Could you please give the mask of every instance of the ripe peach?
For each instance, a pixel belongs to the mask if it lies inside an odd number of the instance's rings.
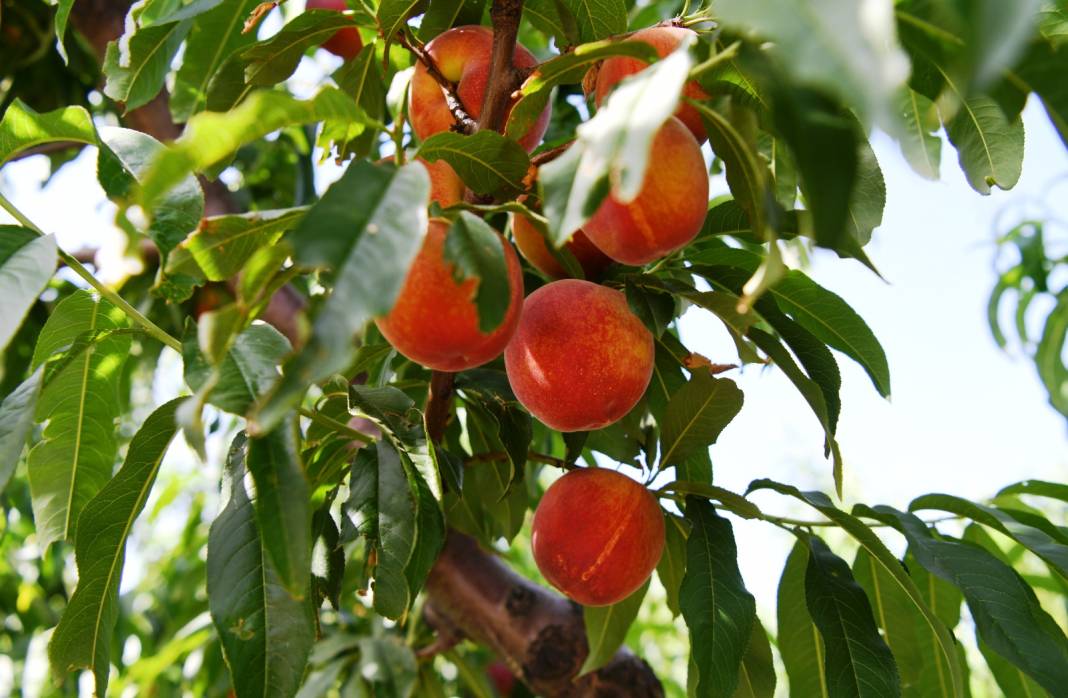
[[[709,178],[700,147],[693,136],[678,119],[670,117],[653,138],[650,164],[637,197],[628,203],[621,203],[611,192],[583,229],[590,241],[609,257],[625,264],[640,265],[660,258],[686,245],[696,237],[705,219],[708,204]]]
[[[510,385],[518,400],[537,418],[552,429],[566,432],[598,429],[616,421],[628,413],[641,398],[651,378],[654,360],[653,336],[630,310],[622,292],[582,280],[567,279],[550,283],[533,292],[525,301],[518,328],[505,351],[505,366]]]
[[[465,185],[450,165],[444,160],[428,162],[419,158],[418,162],[425,166],[429,173],[431,186],[430,199],[443,207],[447,207],[462,202],[464,197]]]
[[[456,93],[464,109],[475,120],[480,116],[490,68],[493,33],[489,27],[470,25],[451,29],[441,34],[426,45],[427,51],[444,77],[456,85]],[[422,63],[417,63],[411,84],[409,113],[412,127],[418,138],[425,139],[437,133],[449,130],[455,121],[446,103],[444,92]],[[518,141],[530,152],[538,145],[548,126],[551,107],[547,106],[531,129]],[[513,60],[516,67],[522,69],[533,68],[538,61],[523,45],[516,44]]]
[[[350,60],[356,56],[363,47],[362,39],[357,29],[353,27],[339,30],[328,39],[321,44],[322,48],[346,60]],[[322,9],[344,11],[350,9],[344,0],[307,0],[305,8],[309,10]]]
[[[570,277],[568,272],[553,255],[547,246],[543,235],[534,227],[525,215],[512,215],[512,230],[515,243],[523,257],[532,265],[547,276],[557,279]],[[612,261],[590,242],[580,229],[565,246],[575,257],[587,278],[596,278]]]
[[[596,78],[594,97],[598,107],[620,80],[649,66],[645,61],[627,56],[615,56],[605,60],[601,65]],[[680,27],[661,26],[648,28],[635,32],[626,41],[641,41],[653,47],[661,58],[676,50],[685,37],[694,34],[692,30]],[[703,123],[697,110],[692,105],[681,103],[675,114],[690,130],[699,142],[703,142],[707,137]],[[696,82],[691,81],[684,86],[683,95],[698,100],[707,99],[709,95],[702,90]]]
[[[599,468],[583,468],[569,472],[554,483],[544,494],[535,512],[532,525],[532,549],[536,563],[543,576],[556,588],[575,601],[585,606],[605,606],[619,602],[638,589],[649,577],[660,560],[665,541],[664,518],[656,499],[639,483],[615,471]]]
[[[435,219],[430,222],[424,242],[409,271],[395,305],[387,315],[376,319],[376,324],[386,339],[404,356],[431,369],[454,372],[474,367],[490,361],[500,354],[513,334],[519,321],[523,295],[522,275],[517,256],[509,243],[502,238],[510,288],[510,304],[503,322],[489,334],[480,331],[478,313],[474,298],[478,282],[474,279],[466,279],[459,283],[454,279],[452,264],[444,258],[444,245],[449,226],[447,221]]]

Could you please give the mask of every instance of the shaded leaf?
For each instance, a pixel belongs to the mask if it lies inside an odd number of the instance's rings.
[[[15,470],[20,459],[28,437],[34,423],[35,408],[41,391],[43,369],[39,368],[14,390],[4,398],[0,406],[0,494],[2,494]]]
[[[627,632],[637,616],[649,585],[648,579],[640,588],[623,600],[609,606],[583,608],[584,622],[589,649],[589,653],[579,672],[579,676],[595,671],[608,663],[625,641]]]
[[[787,559],[779,582],[777,596],[777,644],[788,678],[790,695],[818,698],[829,698],[824,663],[825,650],[822,639],[812,619],[807,606],[805,588],[805,576],[809,560],[809,547],[798,539]]]
[[[661,559],[657,566],[657,575],[666,592],[666,601],[669,609],[676,618],[681,612],[679,605],[679,593],[686,566],[686,537],[683,530],[684,524],[681,519],[672,514],[666,514],[665,537],[665,544]]]
[[[470,136],[448,131],[435,134],[426,139],[420,146],[417,157],[430,162],[445,160],[474,192],[481,195],[501,194],[512,195],[523,189],[523,180],[530,165],[529,157],[524,149],[515,141],[490,130],[482,130]]]
[[[112,99],[123,104],[125,110],[130,111],[146,104],[159,94],[171,65],[192,24],[189,20],[139,27],[133,15],[138,10],[135,6],[127,18],[125,33],[121,38],[108,44],[102,68],[107,78],[103,92]]]
[[[731,379],[717,379],[703,371],[696,371],[686,385],[675,393],[668,404],[661,430],[661,467],[682,462],[693,453],[714,443],[722,430],[740,411],[744,399],[742,393]]]
[[[277,379],[277,366],[290,351],[289,341],[269,324],[253,324],[236,337],[219,366],[217,375],[213,375],[213,367],[202,354],[198,345],[196,333],[189,331],[183,339],[184,378],[191,389],[198,391],[209,387],[206,401],[222,410],[242,416],[257,399],[264,395]]]
[[[490,333],[501,325],[511,303],[508,268],[505,257],[504,242],[500,235],[479,217],[463,210],[449,227],[444,245],[444,259],[453,265],[452,273],[455,280],[460,283],[468,279],[476,280],[474,299],[478,312],[480,332]]]
[[[759,619],[755,617],[749,642],[740,668],[738,685],[732,698],[773,698],[775,692],[776,682],[775,668],[768,636]]]
[[[627,28],[627,10],[623,0],[562,0],[563,6],[567,8],[576,20],[580,38],[583,43],[592,41],[623,33]]]
[[[53,236],[39,236],[34,231],[16,226],[0,225],[0,296],[4,299],[0,307],[0,353],[5,349],[21,325],[28,312],[55,272],[57,260],[57,247]]]
[[[980,95],[968,98],[961,103],[959,110],[945,125],[948,138],[957,150],[959,163],[973,189],[982,194],[990,194],[993,185],[1005,190],[1014,187],[1021,173],[1024,149],[1024,129],[1022,120],[1018,117],[1010,123],[1001,108],[992,98]]]
[[[941,124],[937,110],[934,104],[929,98],[910,88],[905,87],[898,92],[897,107],[902,117],[903,125],[898,137],[902,153],[914,171],[927,179],[937,180],[940,172],[941,150],[942,140],[938,134]]]

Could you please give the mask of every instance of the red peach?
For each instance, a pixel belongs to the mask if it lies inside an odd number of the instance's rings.
[[[649,67],[645,61],[627,56],[616,56],[607,59],[602,63],[597,74],[594,96],[596,103],[599,107],[616,84],[626,77]],[[626,41],[640,41],[652,46],[661,58],[676,50],[685,37],[695,34],[692,30],[680,27],[661,26],[648,28],[635,32]],[[703,142],[707,137],[703,123],[699,113],[692,105],[681,103],[675,114],[690,130],[699,142]],[[709,95],[702,90],[696,82],[690,81],[684,86],[683,95],[698,100],[707,99]]]
[[[451,29],[439,35],[425,47],[444,77],[456,85],[456,93],[464,109],[475,120],[480,116],[490,68],[493,34],[489,27],[470,25]],[[419,139],[425,139],[437,133],[449,130],[455,121],[447,105],[444,92],[422,63],[417,63],[410,88],[409,116],[413,130]],[[548,126],[551,107],[548,105],[527,133],[518,142],[530,152],[537,147]],[[517,43],[513,56],[514,65],[520,69],[529,69],[537,65],[537,60],[526,48]]]
[[[418,162],[425,166],[429,173],[431,185],[430,198],[444,208],[462,202],[464,197],[465,185],[450,165],[444,160],[428,162],[419,158]]]
[[[328,39],[321,44],[322,48],[346,60],[350,60],[356,56],[363,47],[362,39],[357,29],[353,27],[339,30]],[[344,11],[350,9],[344,0],[307,0],[305,8],[309,10],[322,9]]]
[[[524,258],[537,269],[549,277],[557,279],[570,277],[567,271],[553,255],[547,246],[543,235],[534,227],[525,215],[513,215],[511,219],[513,236],[517,247]],[[565,246],[575,257],[587,278],[596,278],[612,261],[590,242],[582,230],[578,230]]]
[[[385,338],[404,356],[431,369],[454,372],[474,367],[490,361],[500,354],[513,334],[519,321],[523,295],[522,274],[517,256],[509,243],[500,237],[505,255],[510,291],[510,304],[502,323],[488,334],[480,331],[475,296],[478,280],[469,278],[457,283],[453,275],[453,265],[444,258],[444,245],[449,226],[447,222],[435,219],[431,221],[421,249],[410,268],[395,305],[387,315],[376,319],[376,323]]]
[[[638,589],[649,577],[660,560],[665,540],[664,518],[656,499],[639,483],[617,472],[601,468],[583,468],[569,472],[554,483],[544,494],[535,512],[532,525],[532,549],[536,563],[543,576],[556,588],[575,601],[586,606],[607,606],[621,601]]]
[[[486,673],[495,687],[498,696],[505,698],[510,696],[516,685],[516,677],[505,663],[499,660],[496,660],[487,666]]]
[[[550,283],[533,292],[525,301],[518,328],[505,351],[505,366],[510,385],[518,400],[537,418],[552,429],[567,432],[599,429],[625,416],[639,401],[650,381],[654,362],[654,343],[652,335],[630,310],[622,292],[586,281],[567,279]]]
[[[653,138],[649,165],[637,197],[628,203],[621,203],[611,192],[583,229],[590,241],[609,257],[624,264],[639,265],[653,261],[683,247],[695,238],[704,223],[708,204],[709,180],[706,166],[699,145],[693,136],[678,119],[670,117]]]

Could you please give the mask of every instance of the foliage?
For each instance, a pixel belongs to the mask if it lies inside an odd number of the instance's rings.
[[[879,272],[863,248],[881,222],[887,191],[868,137],[875,126],[890,134],[920,176],[938,175],[944,130],[970,185],[980,194],[1015,185],[1023,163],[1022,104],[1034,94],[1068,145],[1068,4],[1051,0],[716,1],[697,8],[672,0],[527,0],[517,34],[541,63],[515,90],[519,101],[505,123],[471,134],[458,127],[418,142],[406,124],[408,78],[424,43],[450,27],[500,18],[483,0],[353,0],[345,14],[266,9],[280,29],[268,37],[248,0],[140,0],[98,63],[70,13],[81,0],[4,2],[0,9],[0,164],[42,151],[59,167],[73,148],[96,147],[98,180],[132,246],[152,248],[144,271],[109,289],[0,195],[17,224],[0,226],[0,480],[5,516],[0,541],[0,649],[21,672],[47,649],[56,691],[73,695],[85,668],[104,694],[293,695],[491,695],[483,670],[493,657],[470,642],[434,654],[425,589],[450,528],[472,536],[533,578],[527,523],[553,467],[593,467],[613,460],[639,469],[665,509],[668,541],[654,580],[614,606],[584,611],[589,650],[581,672],[597,671],[640,631],[690,650],[687,681],[664,659],[655,665],[669,695],[769,696],[786,685],[793,696],[968,696],[970,675],[985,663],[1004,695],[1063,695],[1068,681],[1068,533],[1047,513],[1068,503],[1068,485],[1026,480],[979,504],[938,492],[918,498],[904,511],[877,504],[844,508],[828,495],[758,478],[744,494],[715,486],[709,449],[743,407],[737,383],[681,343],[675,320],[691,304],[734,338],[740,363],[777,366],[812,409],[829,462],[826,489],[842,493],[839,356],[863,368],[879,396],[891,396],[890,368],[878,338],[845,300],[782,261],[786,242],[824,249]],[[563,247],[612,191],[633,199],[648,172],[664,166],[650,150],[653,136],[679,105],[697,106],[731,195],[713,200],[696,240],[646,267],[612,266],[601,282],[619,290],[656,339],[654,376],[644,397],[623,420],[588,434],[557,434],[527,415],[509,390],[501,359],[457,375],[442,424],[435,424],[427,391],[437,375],[397,354],[370,322],[391,309],[433,214],[452,221],[445,252],[461,278],[475,280],[480,327],[494,329],[506,314],[508,281],[498,236],[512,213],[529,214],[568,270],[579,268]],[[990,302],[990,325],[999,344],[1007,345],[1001,302],[1014,295],[1014,332],[1035,362],[1055,408],[1068,417],[1068,286],[1041,223],[1026,222],[1004,235],[1019,261],[1002,270]],[[779,581],[775,633],[767,631],[739,569],[732,520],[759,520],[797,539]],[[311,92],[292,77],[326,37],[356,26],[364,49]],[[579,87],[587,70],[613,55],[653,60],[596,109]],[[660,21],[696,29],[693,40],[664,58],[615,37]],[[182,134],[169,143],[113,124],[163,95]],[[451,164],[469,192],[466,200],[444,208],[429,201],[432,181],[415,159]],[[812,508],[813,520],[776,517],[748,498],[762,489]],[[165,472],[178,430],[204,464],[187,472]],[[548,103],[553,111],[545,143],[530,155],[517,142]],[[345,172],[318,197],[311,183],[317,156],[345,164]],[[233,184],[228,214],[206,213],[218,177]],[[300,297],[283,337],[271,302],[287,292]],[[160,398],[150,387],[179,362],[185,387]],[[172,552],[146,561],[137,547],[149,536],[168,537]],[[1027,318],[1041,298],[1052,303],[1037,332]],[[919,518],[923,510],[949,512],[957,529]],[[523,267],[527,292],[547,282],[533,267]],[[57,257],[90,287],[55,272]],[[682,93],[691,80],[708,95],[699,101]]]

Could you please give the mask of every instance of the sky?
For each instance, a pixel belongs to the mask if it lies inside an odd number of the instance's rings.
[[[1068,481],[1068,432],[1065,419],[1050,407],[1032,363],[1018,351],[1005,353],[996,346],[986,323],[986,302],[994,280],[994,240],[1027,213],[1041,210],[1068,222],[1068,154],[1039,104],[1032,100],[1025,111],[1026,150],[1023,174],[1015,189],[982,197],[968,186],[949,143],[944,144],[940,182],[926,181],[910,169],[891,139],[877,131],[872,142],[886,179],[887,203],[883,221],[866,250],[887,281],[855,262],[816,250],[806,271],[818,282],[840,295],[866,320],[886,350],[892,378],[892,399],[882,399],[860,367],[838,354],[843,379],[842,408],[838,434],[845,462],[845,506],[860,501],[905,507],[912,498],[926,492],[948,492],[976,500],[989,497],[1005,484],[1029,478]],[[805,488],[832,492],[831,466],[822,453],[822,430],[805,402],[779,369],[753,366],[731,373],[745,392],[745,406],[712,449],[716,484],[741,492],[753,478],[768,477]],[[112,248],[122,239],[111,222],[114,209],[95,183],[95,151],[88,149],[41,188],[48,169],[44,158],[29,158],[3,168],[0,186],[22,210],[70,252],[86,246]],[[773,618],[775,588],[790,538],[765,524],[735,520],[742,571],[766,622]],[[699,309],[690,309],[679,323],[684,344],[718,362],[733,363],[737,355],[717,319]],[[766,511],[810,518],[813,513],[772,493],[758,493],[753,497]],[[339,175],[329,162],[318,173],[321,188]],[[117,278],[116,255],[104,261],[105,277]],[[1065,243],[1068,232],[1062,227],[1051,229]],[[135,568],[124,579],[124,589],[138,576]],[[189,455],[167,459],[175,467]],[[310,81],[328,64],[304,76]],[[178,382],[168,382],[164,391],[178,389]]]

